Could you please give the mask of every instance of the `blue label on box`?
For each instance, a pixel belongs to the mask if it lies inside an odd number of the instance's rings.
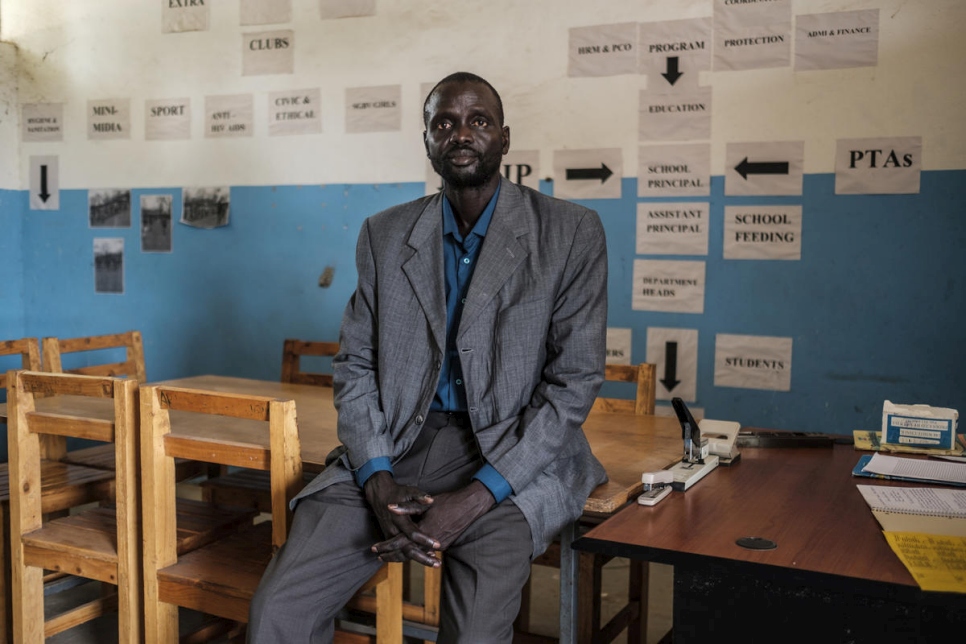
[[[953,419],[929,418],[891,414],[887,414],[886,421],[885,443],[915,447],[929,447],[943,449],[953,449],[955,442],[955,425]]]

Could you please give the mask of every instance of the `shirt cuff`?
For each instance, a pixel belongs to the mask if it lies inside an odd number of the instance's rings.
[[[511,487],[503,476],[490,464],[486,464],[472,477],[483,483],[495,498],[497,505],[507,498],[513,492]]]
[[[389,457],[377,457],[371,459],[358,470],[354,474],[357,483],[359,487],[363,487],[366,481],[374,474],[379,471],[388,471],[391,475],[393,471]]]

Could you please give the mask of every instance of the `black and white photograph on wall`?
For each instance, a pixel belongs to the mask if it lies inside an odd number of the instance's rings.
[[[198,228],[209,229],[228,225],[230,214],[230,191],[228,187],[216,187],[212,188],[183,188],[183,205],[180,223]]]
[[[95,287],[95,293],[124,293],[124,272],[123,268],[124,238],[94,238],[93,243]]]
[[[172,252],[172,196],[167,194],[158,195],[142,195],[140,199],[141,211],[141,252]]]
[[[89,193],[89,228],[131,228],[131,191],[116,189],[91,189]]]

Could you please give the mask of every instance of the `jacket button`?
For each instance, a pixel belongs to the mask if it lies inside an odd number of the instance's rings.
[[[424,421],[424,416],[420,414],[416,416],[415,420],[416,424],[421,425]]]

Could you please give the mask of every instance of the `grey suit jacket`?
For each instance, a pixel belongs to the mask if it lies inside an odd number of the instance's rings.
[[[504,180],[468,291],[457,339],[471,422],[483,457],[505,478],[514,491],[510,498],[528,519],[533,539],[533,557],[541,553],[564,525],[580,516],[584,502],[594,487],[606,480],[606,473],[593,455],[581,427],[602,383],[605,354],[607,269],[604,230],[595,212]],[[351,472],[375,457],[386,456],[395,462],[406,453],[419,433],[437,388],[446,340],[441,194],[390,208],[367,219],[360,232],[356,256],[359,281],[345,311],[340,336],[340,351],[334,362],[335,399],[341,447],[331,455],[332,464],[301,492],[294,502],[335,482],[351,480]]]

